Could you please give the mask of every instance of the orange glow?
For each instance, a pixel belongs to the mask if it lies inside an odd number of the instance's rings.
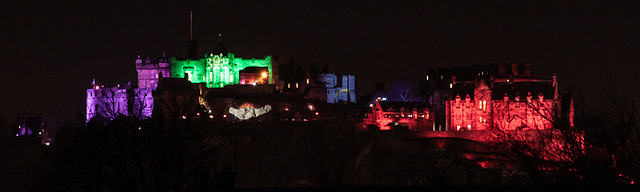
[[[255,108],[253,104],[251,103],[245,103],[239,107],[239,109],[246,108]]]

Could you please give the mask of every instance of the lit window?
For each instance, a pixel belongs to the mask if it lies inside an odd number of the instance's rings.
[[[459,124],[457,127],[457,131],[459,131],[461,127]]]
[[[213,115],[209,115],[209,118],[212,119],[213,119],[214,116]]]
[[[429,75],[427,75],[426,78],[427,82],[429,79]]]
[[[267,72],[262,72],[261,76],[264,78],[268,77],[267,76]]]
[[[453,84],[451,82],[450,84],[450,88],[452,88]]]
[[[319,114],[319,112],[315,112],[315,115],[318,116]]]
[[[310,82],[310,80],[308,79],[306,79],[306,84],[309,84]]]
[[[286,86],[289,88],[291,88],[291,84],[290,83]]]
[[[299,88],[298,83],[296,83],[296,88]]]
[[[482,101],[479,101],[478,108],[478,110],[481,110],[482,108]]]
[[[471,125],[467,125],[468,130],[471,130]]]
[[[370,104],[369,107],[373,107],[373,104]]]
[[[483,111],[486,111],[486,101],[482,101],[482,105]]]

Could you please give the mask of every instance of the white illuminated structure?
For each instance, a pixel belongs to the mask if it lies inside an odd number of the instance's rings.
[[[267,113],[271,110],[271,106],[270,105],[266,105],[260,108],[246,107],[238,109],[233,107],[229,107],[229,112],[241,120],[246,120],[255,117],[257,117],[263,114]]]

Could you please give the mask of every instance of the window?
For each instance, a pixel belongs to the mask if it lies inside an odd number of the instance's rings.
[[[486,111],[486,101],[482,101],[482,105],[483,111],[487,112]]]

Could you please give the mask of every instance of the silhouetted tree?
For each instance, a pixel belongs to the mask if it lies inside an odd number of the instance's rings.
[[[73,126],[70,122],[58,132],[57,141],[53,146],[50,154],[52,166],[37,187],[41,190],[74,191],[193,191],[212,190],[215,185],[215,157],[225,145],[219,143],[207,141],[208,131],[213,128],[207,118],[200,119],[189,116],[182,118],[157,118],[140,121],[138,117],[120,115],[105,124],[101,121],[95,120],[88,122],[86,126]],[[192,105],[185,105],[183,112]]]
[[[422,99],[421,98],[418,94],[418,90],[416,86],[409,80],[405,78],[401,78],[397,80],[396,80],[388,90],[389,98],[387,98],[391,101],[397,101],[406,102],[415,101],[419,101]]]

